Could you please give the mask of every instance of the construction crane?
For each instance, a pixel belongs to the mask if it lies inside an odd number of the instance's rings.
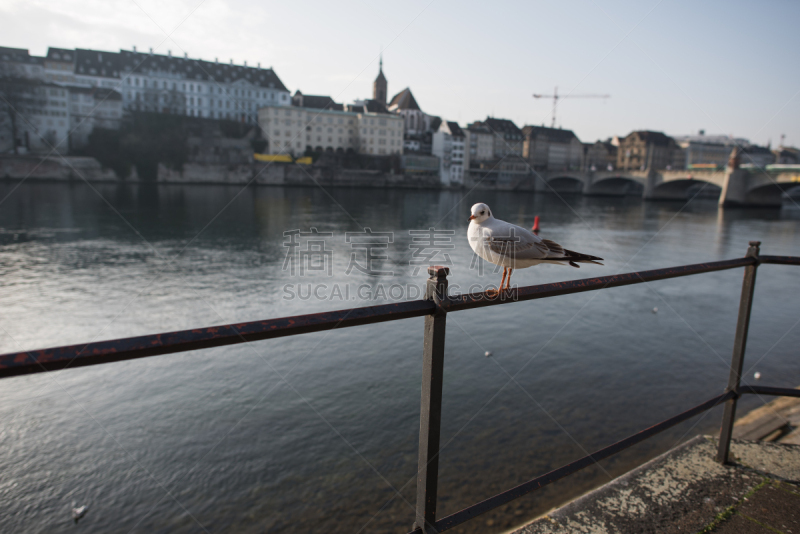
[[[537,94],[533,94],[533,97],[537,99],[553,99],[552,120],[551,127],[554,128],[556,124],[556,111],[558,100],[564,98],[610,98],[610,95],[586,94],[569,94],[562,96],[558,96],[558,89],[556,85],[553,95]]]

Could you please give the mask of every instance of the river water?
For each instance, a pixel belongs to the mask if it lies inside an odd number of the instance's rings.
[[[650,203],[631,198],[598,198],[516,193],[205,186],[141,186],[2,183],[0,211],[0,353],[342,308],[416,297],[429,262],[451,265],[450,286],[497,284],[501,275],[476,260],[465,238],[470,205],[487,201],[497,217],[529,227],[539,214],[543,235],[569,248],[605,258],[605,266],[542,266],[514,272],[514,284],[527,285],[743,256],[749,240],[761,240],[764,254],[800,255],[800,208],[789,202],[780,210],[718,210],[713,201]],[[417,319],[0,380],[0,532],[407,532],[413,521],[423,320]],[[545,472],[720,394],[726,384],[742,276],[741,269],[647,284],[450,314],[447,322],[439,518]],[[764,385],[795,386],[800,382],[800,270],[767,264],[759,269],[745,370],[750,380],[757,369]],[[502,532],[694,436],[719,428],[718,408],[611,459],[464,525],[459,532]],[[72,503],[90,508],[77,527],[69,516]],[[366,227],[380,247],[362,247]],[[742,411],[760,404],[761,399],[746,398]]]

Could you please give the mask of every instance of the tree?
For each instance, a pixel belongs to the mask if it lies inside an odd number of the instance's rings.
[[[32,115],[37,108],[43,107],[45,103],[41,98],[39,89],[41,85],[39,81],[27,79],[16,75],[17,73],[7,64],[0,63],[0,113],[3,117],[0,123],[5,123],[7,129],[10,133],[13,152],[17,155],[23,133],[29,130],[31,126],[25,117]]]
[[[123,177],[129,176],[132,164],[130,160],[129,155],[123,152],[121,144],[121,134],[120,130],[95,127],[89,136],[87,146],[82,149],[80,153],[87,156],[93,157],[98,160],[103,167],[112,169],[119,177]]]
[[[187,159],[188,153],[186,139],[185,118],[181,116],[155,113],[137,112],[132,114],[130,123],[124,127],[120,143],[121,153],[135,165],[140,179],[156,180],[159,162],[173,169],[181,169]]]

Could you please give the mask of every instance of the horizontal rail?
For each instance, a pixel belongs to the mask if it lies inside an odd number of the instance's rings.
[[[788,388],[782,388],[763,386],[740,386],[737,392],[740,394],[752,394],[772,396],[800,397],[800,389]]]
[[[0,355],[0,378],[139,358],[321,331],[403,319],[431,314],[437,309],[432,301],[417,300],[391,304],[350,309],[306,315],[172,332],[75,345],[19,352]],[[473,293],[459,297],[444,299],[443,306],[447,312],[515,301],[528,300],[619,286],[735,268],[753,264],[756,260],[752,258],[736,259],[566,282],[518,288],[507,299],[502,293],[499,299],[488,299],[485,293]]]
[[[694,416],[704,412],[736,396],[733,392],[726,392],[680,414],[606,447],[596,452],[534,479],[508,490],[437,521],[434,526],[437,532],[444,532],[478,516],[510,502],[526,494],[539,489],[549,484],[574,473],[624,450]],[[417,529],[408,534],[420,533],[422,529]]]
[[[431,301],[418,300],[397,303],[210,327],[66,346],[4,354],[0,356],[0,378],[146,357],[235,344],[423,316],[434,312],[437,306]],[[596,290],[743,267],[760,262],[800,265],[800,257],[776,256],[762,256],[757,260],[750,257],[699,264],[517,288],[511,293],[501,293],[499,297],[491,298],[485,293],[473,293],[445,299],[441,303],[445,311],[454,311]]]
[[[757,263],[756,258],[744,257],[743,258],[630,273],[561,282],[516,288],[492,298],[488,297],[485,292],[473,293],[449,298],[443,305],[444,309],[449,312],[507,303],[545,298],[556,296],[630,285],[647,282],[743,267]]]
[[[759,262],[763,264],[772,264],[795,265],[800,265],[800,257],[790,256],[779,256],[763,255],[758,257]]]
[[[0,377],[5,377],[126,360],[268,339],[423,316],[434,312],[436,308],[432,301],[418,300],[305,315],[179,331],[46,349],[26,351],[0,355]]]

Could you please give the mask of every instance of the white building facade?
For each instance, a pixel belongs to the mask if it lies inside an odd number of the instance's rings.
[[[351,151],[364,154],[383,155],[402,154],[403,122],[401,117],[393,115],[368,111],[364,105],[355,104],[344,111],[324,109],[267,105],[258,109],[258,122],[268,142],[268,154],[291,154],[295,156],[302,154],[307,150],[319,152],[344,152]]]
[[[464,182],[465,171],[468,167],[468,160],[466,146],[466,135],[456,122],[442,121],[440,128],[433,134],[432,143],[432,155],[439,157],[440,167],[439,171],[442,184],[446,186],[462,186]]]
[[[67,89],[53,84],[33,82],[23,94],[18,94],[18,100],[14,103],[17,112],[16,121],[16,145],[19,153],[47,153],[66,154],[70,148],[69,137],[70,130],[69,93]],[[12,144],[9,148],[14,149]]]
[[[489,128],[479,122],[475,122],[467,126],[465,133],[466,153],[467,167],[474,163],[492,160],[494,157],[494,135]]]
[[[88,88],[112,89],[122,94],[122,106],[125,111],[144,111],[185,115],[203,118],[232,120],[249,123],[257,123],[257,110],[264,106],[291,106],[289,92],[271,68],[252,67],[193,59],[168,55],[123,50],[115,52],[81,49],[74,50],[50,48],[47,57],[42,59],[42,79],[61,85]]]

